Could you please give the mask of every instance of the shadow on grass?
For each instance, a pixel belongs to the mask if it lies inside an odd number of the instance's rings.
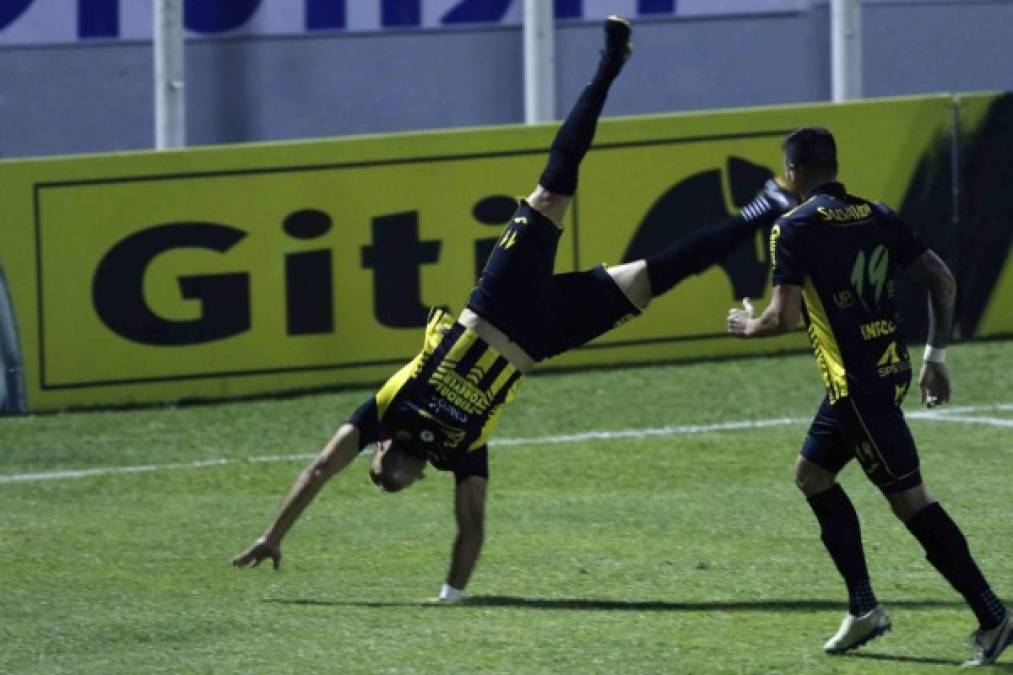
[[[932,665],[936,665],[950,667],[960,666],[963,661],[928,657],[922,657],[881,653],[865,652],[853,652],[843,656],[843,658],[854,659],[863,659],[881,661],[892,661],[902,663],[906,663]]]
[[[471,596],[464,603],[450,604],[436,602],[333,600],[268,598],[261,602],[298,606],[386,608],[385,607],[496,607],[547,610],[697,612],[773,612],[844,611],[846,603],[839,600],[775,600],[690,602],[648,601],[636,601],[572,598],[531,598],[511,596]],[[896,600],[887,603],[889,607],[901,609],[946,609],[963,607],[964,603],[957,601],[924,600]]]
[[[952,660],[937,658],[912,656],[870,652],[856,652],[847,654],[842,658],[863,659],[882,661],[892,661],[903,663],[934,665],[953,667],[962,665],[963,660]],[[1006,672],[1013,673],[1013,663],[996,663],[989,667],[988,672]]]

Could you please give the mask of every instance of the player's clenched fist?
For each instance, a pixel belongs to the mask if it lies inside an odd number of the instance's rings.
[[[921,394],[921,402],[931,409],[949,401],[951,393],[950,379],[944,363],[925,362],[923,366],[919,383]]]
[[[280,569],[282,554],[279,545],[260,538],[256,542],[243,552],[233,557],[232,564],[238,568],[254,567],[258,566],[265,558],[271,558],[275,570]]]

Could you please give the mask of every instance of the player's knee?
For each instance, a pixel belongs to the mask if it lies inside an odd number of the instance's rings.
[[[802,493],[808,497],[814,496],[831,488],[835,481],[835,477],[832,473],[799,455],[795,464],[795,484]]]
[[[908,521],[920,511],[936,501],[928,492],[923,483],[916,486],[902,491],[890,493],[884,493],[894,514],[902,521]]]
[[[553,192],[540,185],[539,184],[526,200],[530,206],[556,224],[561,225],[567,209],[572,200],[572,196]]]
[[[610,267],[606,271],[631,303],[642,311],[646,309],[652,297],[651,288],[646,262],[642,260]]]
[[[472,540],[479,542],[484,541],[485,535],[485,531],[484,524],[480,521],[469,524],[468,533]]]

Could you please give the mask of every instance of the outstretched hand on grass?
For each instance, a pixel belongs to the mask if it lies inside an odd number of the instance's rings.
[[[264,560],[268,558],[272,560],[273,567],[276,571],[280,568],[282,553],[278,544],[269,542],[263,538],[260,538],[252,545],[247,549],[234,557],[231,562],[233,566],[240,568],[249,568],[256,567]]]

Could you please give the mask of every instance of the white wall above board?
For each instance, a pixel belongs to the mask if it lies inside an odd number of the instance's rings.
[[[332,31],[367,32],[374,31],[451,28],[458,26],[520,26],[522,0],[202,0],[186,2],[188,37],[195,38],[217,35],[296,35]],[[4,0],[0,5],[0,45],[60,44],[106,40],[150,40],[152,36],[152,3],[135,0]],[[600,19],[612,14],[645,19],[658,18],[801,11],[808,8],[811,0],[555,0],[555,14],[560,21]]]

